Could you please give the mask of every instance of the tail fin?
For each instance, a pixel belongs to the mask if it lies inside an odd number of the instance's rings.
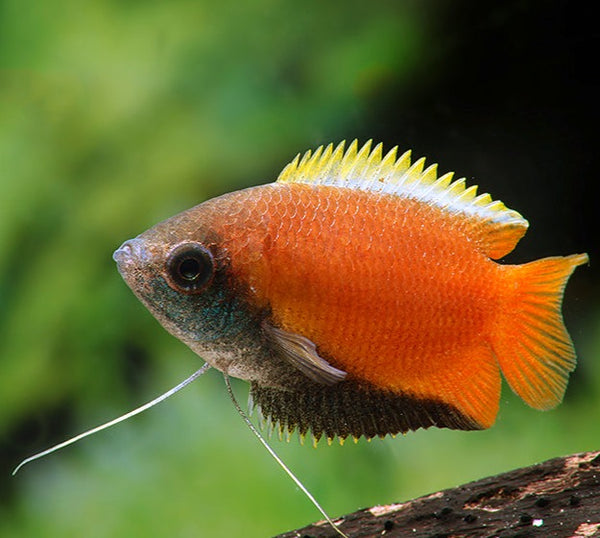
[[[493,349],[505,378],[514,392],[529,405],[537,409],[548,409],[554,407],[562,400],[566,387],[569,373],[575,368],[576,361],[574,347],[565,327],[561,313],[562,297],[568,278],[577,266],[588,262],[588,254],[578,254],[565,257],[550,257],[511,268],[514,288],[506,298],[497,330],[492,340]]]

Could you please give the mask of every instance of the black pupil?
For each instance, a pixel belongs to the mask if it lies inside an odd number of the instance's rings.
[[[200,293],[210,281],[213,275],[214,269],[213,257],[210,251],[202,245],[197,243],[187,243],[179,246],[172,252],[167,261],[168,278],[171,284],[177,289],[186,293]]]
[[[180,262],[179,269],[180,276],[184,279],[190,281],[194,281],[201,275],[202,269],[200,261],[196,258],[189,257],[184,259]]]

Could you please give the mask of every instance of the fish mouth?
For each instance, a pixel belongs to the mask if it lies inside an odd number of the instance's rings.
[[[119,270],[123,275],[123,272],[135,266],[139,267],[149,262],[149,253],[143,242],[139,237],[125,241],[113,254],[113,259],[117,264]]]

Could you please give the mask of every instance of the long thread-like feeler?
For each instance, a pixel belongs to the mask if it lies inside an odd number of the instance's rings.
[[[281,459],[275,452],[250,420],[237,401],[233,392],[228,376],[224,375],[225,382],[230,397],[238,413],[252,432],[259,440],[275,460],[319,511],[335,531],[344,538],[349,538],[345,533],[340,530],[313,496]]]
[[[182,382],[160,396],[145,404],[121,416],[101,425],[86,431],[54,446],[25,459],[16,467],[12,473],[13,476],[26,464],[50,454],[74,443],[84,438],[115,425],[132,417],[165,400],[194,381],[206,372],[211,366],[206,362],[202,367]]]

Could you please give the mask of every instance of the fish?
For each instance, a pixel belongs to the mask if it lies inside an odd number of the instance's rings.
[[[576,361],[574,346],[565,327],[561,311],[565,284],[576,267],[588,262],[587,254],[549,257],[518,265],[497,262],[513,250],[530,225],[522,215],[450,173],[438,175],[436,164],[425,167],[424,157],[412,162],[410,150],[399,155],[397,146],[384,154],[382,145],[354,141],[346,148],[345,141],[300,154],[283,169],[276,181],[215,197],[158,224],[118,248],[113,256],[126,283],[162,326],[218,371],[249,382],[251,406],[282,434],[312,434],[314,441],[391,435],[431,427],[478,431],[494,425],[499,408],[502,375],[523,402],[538,410],[549,410],[561,402]]]

